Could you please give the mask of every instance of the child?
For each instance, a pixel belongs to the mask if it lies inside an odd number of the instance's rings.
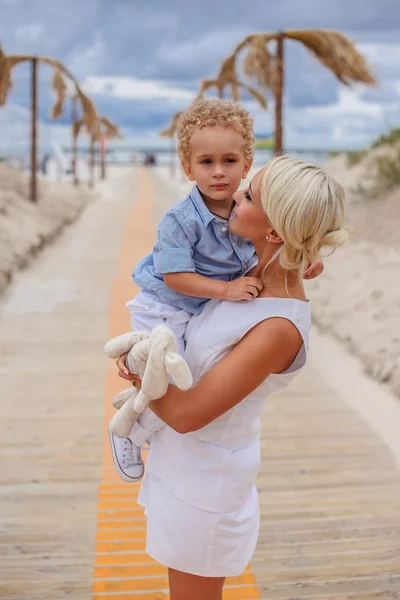
[[[142,290],[127,306],[130,310],[132,331],[148,331],[162,322],[175,333],[180,354],[184,353],[184,335],[186,326],[192,315],[200,313],[205,303],[211,298],[235,301],[255,299],[262,289],[261,281],[254,277],[243,277],[256,263],[255,250],[251,242],[229,232],[229,220],[233,205],[232,197],[251,168],[254,150],[253,120],[243,107],[223,100],[204,100],[194,104],[183,114],[178,131],[178,152],[186,177],[197,183],[186,199],[171,206],[158,226],[157,240],[152,252],[137,264],[133,274],[134,281]],[[144,470],[140,448],[154,432],[165,424],[148,409],[140,416],[129,438],[120,439],[109,432],[113,457],[117,472],[125,481],[137,481],[142,478]],[[306,272],[306,277],[315,276],[321,271],[321,262],[317,261]]]

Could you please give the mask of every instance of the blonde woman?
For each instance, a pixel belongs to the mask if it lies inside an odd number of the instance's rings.
[[[250,305],[246,300],[234,303],[223,300],[210,300],[200,314],[192,318],[187,327],[185,357],[191,368],[196,383],[190,391],[183,392],[171,385],[165,397],[152,403],[151,408],[168,425],[153,435],[139,500],[147,514],[147,553],[169,569],[171,600],[221,600],[225,577],[240,575],[250,560],[257,542],[259,525],[258,499],[255,484],[259,463],[260,412],[268,395],[287,386],[306,363],[311,312],[302,284],[304,270],[324,248],[333,248],[346,242],[349,234],[344,228],[344,195],[341,187],[318,167],[289,157],[277,157],[256,174],[248,188],[234,194],[235,206],[229,226],[232,232],[252,241],[259,261],[248,276],[261,278],[264,288]],[[117,362],[121,376],[125,377],[123,355]]]

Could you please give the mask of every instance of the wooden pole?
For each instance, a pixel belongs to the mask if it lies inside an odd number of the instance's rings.
[[[72,129],[72,163],[73,183],[74,187],[79,185],[79,180],[77,174],[77,137],[74,133],[74,126],[78,119],[77,106],[77,97],[73,96],[71,100],[71,107]]]
[[[31,59],[31,171],[30,194],[30,198],[32,202],[37,202],[37,65],[38,61],[36,57]]]
[[[106,138],[104,134],[101,135],[100,146],[100,165],[101,173],[100,177],[104,180],[106,177]]]
[[[277,82],[275,102],[275,155],[282,153],[283,149],[283,106],[284,84],[284,33],[282,32],[278,34],[277,41]]]
[[[94,180],[95,158],[95,137],[94,133],[91,133],[90,140],[90,148],[89,153],[90,151],[89,160],[89,186],[90,188],[94,186]]]

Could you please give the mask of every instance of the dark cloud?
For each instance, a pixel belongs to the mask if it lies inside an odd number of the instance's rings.
[[[60,58],[81,81],[90,76],[119,76],[161,80],[168,85],[193,91],[197,89],[199,79],[216,75],[219,64],[245,35],[254,31],[271,31],[302,28],[324,28],[341,30],[361,45],[371,41],[379,45],[378,52],[371,61],[380,64],[379,75],[385,86],[378,92],[366,90],[362,97],[364,101],[388,104],[395,99],[395,91],[386,87],[386,82],[400,76],[400,63],[391,51],[400,39],[400,19],[399,0],[273,0],[264,3],[257,0],[233,0],[228,4],[223,0],[203,0],[200,4],[183,0],[152,0],[148,3],[137,0],[71,0],[59,4],[51,0],[0,0],[0,38],[6,51],[12,53],[30,53]],[[307,53],[298,43],[286,43],[286,95],[288,108],[324,106],[337,103],[339,86],[334,76]],[[171,105],[155,99],[133,101],[98,95],[95,99],[103,113],[118,121],[122,126],[141,129],[162,127],[170,119]],[[22,65],[15,72],[15,89],[11,97],[14,103],[29,107],[29,71]],[[41,68],[40,109],[42,118],[46,119],[52,100],[49,93],[50,71]]]
[[[380,89],[376,90],[375,89],[371,90],[367,90],[361,94],[360,98],[365,102],[383,104],[400,104],[400,97],[398,91],[393,89]]]

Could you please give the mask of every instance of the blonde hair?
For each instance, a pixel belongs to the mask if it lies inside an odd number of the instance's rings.
[[[178,155],[181,160],[187,162],[190,160],[190,145],[191,139],[195,130],[213,126],[232,127],[243,136],[245,144],[244,152],[246,161],[253,157],[254,151],[254,125],[253,120],[248,111],[240,105],[232,102],[216,99],[210,99],[206,100],[200,100],[196,102],[184,112],[180,118],[177,131],[178,147]]]
[[[351,229],[344,227],[345,195],[343,187],[319,167],[288,156],[279,156],[270,161],[264,172],[261,185],[261,203],[271,226],[284,242],[270,262],[279,257],[280,266],[288,270],[299,270],[302,275],[310,262],[316,259],[322,248],[331,248],[332,250],[348,241],[353,233]]]

